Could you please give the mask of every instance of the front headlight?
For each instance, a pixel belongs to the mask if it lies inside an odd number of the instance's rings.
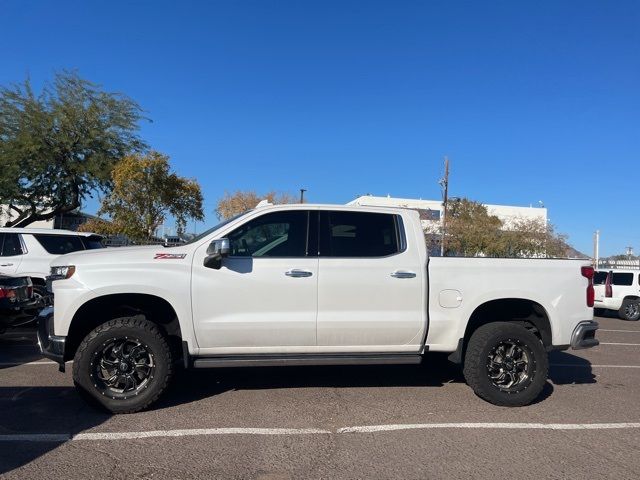
[[[68,279],[74,274],[75,270],[75,266],[71,265],[65,266],[57,266],[51,267],[51,276],[53,280],[62,279]]]

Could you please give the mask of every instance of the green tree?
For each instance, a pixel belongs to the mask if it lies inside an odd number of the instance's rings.
[[[516,218],[504,222],[496,216],[490,214],[485,206],[477,202],[464,198],[451,201],[447,204],[445,250],[445,256],[476,256],[526,258],[537,257],[566,257],[570,248],[566,241],[566,236],[556,233],[553,225],[540,219]],[[435,242],[439,242],[442,234],[442,225],[430,225],[425,232],[427,242],[432,251],[438,246]]]
[[[499,256],[503,247],[499,241],[500,237],[500,231],[503,225],[501,220],[497,217],[489,214],[485,206],[477,202],[466,199],[457,199],[447,203],[446,222],[445,255],[468,256],[474,256],[481,254],[488,256]]]
[[[139,105],[122,94],[105,92],[97,85],[81,78],[74,72],[56,73],[53,85],[46,85],[39,95],[34,92],[29,79],[23,83],[0,88],[0,204],[7,204],[14,219],[7,226],[26,226],[37,220],[46,220],[80,207],[82,200],[97,191],[108,191],[111,185],[111,171],[116,162],[126,155],[144,149],[145,145],[137,134],[139,121],[143,118]]]
[[[260,195],[254,191],[238,191],[232,193],[226,192],[223,198],[219,199],[216,207],[215,212],[219,219],[227,219],[244,212],[255,207],[260,201],[265,199],[274,204],[285,204],[296,203],[298,200],[293,196],[287,193],[278,193],[274,191],[267,192],[266,194]]]
[[[86,222],[81,229],[109,235],[122,234],[137,242],[143,242],[149,239],[169,214],[175,218],[178,231],[184,231],[188,219],[203,220],[203,198],[200,187],[196,180],[181,177],[171,171],[168,157],[153,151],[146,155],[135,154],[127,156],[117,163],[112,173],[113,188],[103,201],[98,214],[110,216],[111,221],[95,220]]]
[[[528,258],[535,257],[548,257],[553,258],[566,257],[570,248],[568,244],[566,235],[556,233],[554,226],[542,219],[538,218],[517,218],[507,224],[505,229],[501,233],[501,245],[504,250],[503,256]]]

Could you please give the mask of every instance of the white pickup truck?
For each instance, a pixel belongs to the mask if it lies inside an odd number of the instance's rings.
[[[549,350],[597,346],[593,316],[593,268],[583,261],[470,258],[428,258],[419,213],[406,209],[301,204],[259,207],[218,225],[187,244],[169,248],[152,246],[76,252],[59,258],[52,263],[53,311],[44,311],[40,318],[39,341],[43,354],[61,364],[73,358],[73,379],[82,395],[115,413],[135,412],[152,404],[164,391],[176,367],[198,368],[283,365],[410,364],[422,362],[427,352],[449,352],[452,361],[462,364],[466,381],[481,398],[502,406],[524,406],[538,397],[547,379]]]

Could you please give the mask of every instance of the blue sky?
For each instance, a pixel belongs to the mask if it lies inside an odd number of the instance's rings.
[[[621,253],[628,244],[640,252],[640,199],[640,2],[634,1],[393,1],[120,1],[109,2],[0,0],[0,85],[23,80],[27,74],[37,86],[62,68],[73,69],[108,90],[124,92],[141,104],[154,123],[143,124],[141,133],[153,148],[170,155],[178,173],[199,179],[205,195],[208,226],[217,221],[212,209],[225,190],[243,189],[296,191],[303,186],[311,202],[345,203],[361,193],[438,199],[443,155],[451,159],[450,194],[493,204],[534,205],[541,199],[549,210],[549,218],[576,248],[591,254],[593,230],[601,229],[601,251],[603,255]]]

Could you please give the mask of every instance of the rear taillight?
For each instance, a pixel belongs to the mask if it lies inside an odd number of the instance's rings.
[[[613,272],[609,271],[606,278],[605,283],[605,297],[609,298],[613,298],[612,283],[612,273]]]
[[[10,289],[0,288],[0,298],[14,298],[16,297],[16,293],[14,289]]]
[[[582,276],[588,279],[588,284],[586,294],[587,307],[593,307],[594,303],[595,295],[593,282],[594,274],[594,268],[590,266],[581,266],[581,272]]]

